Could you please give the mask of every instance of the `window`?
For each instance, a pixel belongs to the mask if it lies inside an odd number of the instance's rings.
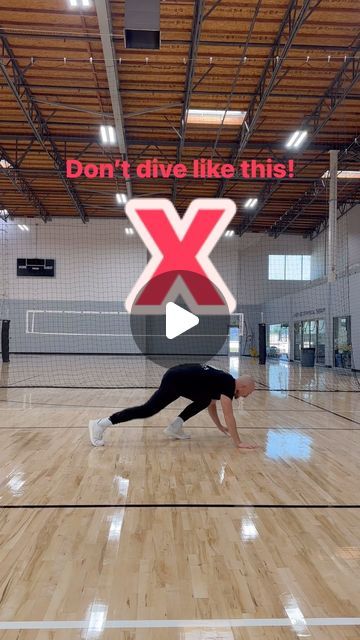
[[[268,280],[310,280],[311,262],[311,255],[269,255],[269,259]]]
[[[285,255],[269,255],[269,279],[274,280],[285,280]]]
[[[310,280],[311,278],[311,256],[309,255],[303,255],[302,258],[302,280]]]

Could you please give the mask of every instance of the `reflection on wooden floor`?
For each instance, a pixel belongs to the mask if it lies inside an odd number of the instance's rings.
[[[5,510],[1,515],[2,544],[0,553],[2,594],[1,620],[90,620],[90,637],[102,637],[102,626],[106,620],[130,620],[280,618],[297,615],[297,624],[313,638],[351,638],[350,630],[335,628],[316,635],[319,629],[307,628],[303,619],[315,617],[357,617],[359,601],[358,578],[359,557],[354,559],[352,549],[358,546],[359,517],[353,510],[299,510],[202,508],[68,509]],[[140,631],[121,635],[108,632],[104,637],[143,638],[169,637],[178,638],[295,638],[294,629],[224,629],[211,636],[209,630],[201,636],[190,630]],[[24,637],[55,637],[43,634]],[[11,638],[9,631],[1,637]]]
[[[105,640],[290,640],[301,636],[319,640],[359,640],[360,620],[332,626],[335,618],[359,618],[360,512],[360,395],[356,393],[275,392],[259,389],[247,400],[237,418],[243,439],[259,444],[260,450],[249,452],[235,450],[228,439],[210,425],[206,412],[189,421],[190,441],[178,442],[168,441],[161,430],[184,404],[181,400],[153,418],[109,430],[105,449],[91,449],[87,436],[87,419],[109,414],[115,408],[141,402],[149,396],[150,390],[0,389],[0,431],[2,438],[0,457],[0,640],[68,640],[83,638]],[[64,622],[65,628],[17,630],[16,621],[45,621]],[[109,629],[111,621],[139,621],[145,628]],[[153,621],[186,620],[182,628],[153,628]],[[259,620],[280,619],[279,627],[253,626]],[[12,630],[1,626],[11,620],[16,627]],[[82,621],[82,628],[73,628],[73,621]],[[211,627],[211,620],[225,621]],[[235,627],[238,620],[249,626]]]

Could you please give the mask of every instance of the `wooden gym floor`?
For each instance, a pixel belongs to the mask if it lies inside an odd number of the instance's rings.
[[[238,451],[210,422],[206,411],[189,421],[190,441],[168,441],[161,431],[184,403],[180,401],[145,422],[141,420],[108,430],[105,449],[91,449],[87,435],[88,419],[110,414],[114,409],[143,401],[152,391],[143,389],[0,388],[0,425],[2,437],[0,465],[0,640],[70,640],[74,639],[137,640],[283,640],[308,637],[314,640],[358,640],[360,636],[360,397],[353,377],[341,382],[341,392],[325,391],[336,382],[333,371],[321,371],[323,390],[291,391],[270,391],[265,385],[270,373],[251,365],[259,387],[237,415],[242,438],[260,445],[259,451]],[[273,365],[273,381],[283,372],[280,365]],[[292,384],[300,373],[288,367]]]

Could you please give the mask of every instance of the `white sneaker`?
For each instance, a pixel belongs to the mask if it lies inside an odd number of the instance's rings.
[[[189,439],[191,438],[190,434],[187,433],[182,429],[183,421],[180,417],[177,417],[164,431],[164,433],[169,436],[176,439]]]
[[[92,445],[96,447],[104,446],[105,444],[104,437],[104,433],[107,427],[113,424],[106,418],[104,419],[90,420],[88,425],[90,440]]]

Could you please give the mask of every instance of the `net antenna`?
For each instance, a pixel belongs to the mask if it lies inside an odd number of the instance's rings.
[[[330,156],[330,167],[329,190],[329,214],[328,237],[328,247],[329,245],[327,272],[328,282],[333,284],[336,280],[336,274],[337,266],[336,262],[337,240],[337,184],[338,162],[338,150],[332,150],[329,152]]]

